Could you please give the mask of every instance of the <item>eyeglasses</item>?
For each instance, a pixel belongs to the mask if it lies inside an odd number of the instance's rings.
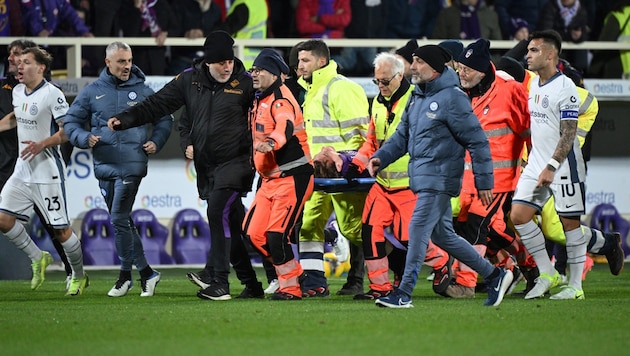
[[[378,79],[374,78],[372,81],[374,84],[378,86],[380,82],[383,86],[389,86],[392,80],[400,73],[398,72],[388,80],[384,79]]]
[[[264,69],[256,67],[251,67],[253,68],[250,68],[249,72],[250,74],[254,74],[259,75],[261,71],[262,70]]]
[[[464,75],[468,75],[474,71],[474,69],[467,67],[462,66],[464,65],[460,65],[458,68],[457,72],[459,73],[463,73]]]

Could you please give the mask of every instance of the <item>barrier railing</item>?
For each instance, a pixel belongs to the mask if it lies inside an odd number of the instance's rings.
[[[0,37],[0,45],[8,45],[14,40],[27,38],[42,46],[67,46],[67,66],[69,78],[81,78],[81,51],[84,46],[105,46],[114,41],[124,41],[132,46],[155,46],[155,39],[143,37],[95,37],[91,38],[85,37]],[[345,47],[365,47],[396,48],[404,46],[408,39],[325,39],[326,43],[332,48]],[[279,47],[290,48],[303,39],[297,38],[271,38],[262,40],[258,39],[236,39],[235,44],[237,56],[241,55],[246,47]],[[563,49],[612,50],[630,50],[630,42],[605,42],[589,41],[578,44],[570,43],[563,43]],[[165,46],[193,46],[202,47],[204,42],[203,38],[193,40],[179,37],[171,37],[166,40]],[[510,49],[515,45],[515,41],[491,41],[491,49]],[[443,40],[418,40],[419,45],[430,44],[437,44]],[[461,41],[466,45],[472,41]]]

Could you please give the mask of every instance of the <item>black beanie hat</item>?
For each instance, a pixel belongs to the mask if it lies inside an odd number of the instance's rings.
[[[461,41],[457,40],[446,40],[439,43],[437,45],[445,49],[451,54],[453,59],[456,60],[459,56],[463,50],[464,47]]]
[[[418,48],[417,40],[415,39],[411,39],[402,47],[396,50],[395,53],[401,56],[406,59],[409,63],[413,63],[413,55],[414,51]]]
[[[523,66],[520,62],[513,58],[508,56],[502,56],[497,66],[497,70],[502,70],[509,74],[517,81],[522,83],[525,78],[525,70]]]
[[[459,62],[477,71],[485,73],[490,66],[491,61],[489,47],[490,49],[490,42],[485,39],[480,39],[468,45],[460,55],[457,60]]]
[[[419,57],[421,59],[431,66],[435,70],[441,74],[445,69],[445,63],[451,60],[451,55],[448,51],[441,47],[437,45],[425,45],[418,48],[413,52],[413,56]]]
[[[224,31],[214,31],[208,35],[204,43],[204,58],[207,63],[216,63],[234,59],[234,54],[233,47],[234,41],[228,33]]]
[[[260,68],[264,69],[277,76],[282,75],[280,73],[289,74],[289,68],[280,55],[275,51],[269,48],[264,48],[255,59],[253,63],[254,66]]]

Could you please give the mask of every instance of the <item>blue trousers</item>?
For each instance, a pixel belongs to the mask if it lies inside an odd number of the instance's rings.
[[[139,271],[148,266],[140,237],[131,218],[131,213],[136,196],[142,177],[129,177],[122,179],[119,178],[111,180],[99,180],[99,185],[111,216],[111,220],[115,231],[115,241],[117,250],[121,263],[121,270],[126,271],[131,271],[134,264]]]
[[[448,194],[432,191],[419,191],[409,229],[409,241],[405,269],[399,289],[410,297],[417,282],[418,275],[425,258],[429,238],[438,246],[463,263],[467,265],[484,277],[488,277],[494,270],[494,266],[487,261],[463,238],[455,233],[452,222],[452,212],[450,198]]]

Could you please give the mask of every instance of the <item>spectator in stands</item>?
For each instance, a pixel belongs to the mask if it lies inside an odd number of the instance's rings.
[[[369,1],[351,1],[351,8],[352,18],[345,30],[345,37],[350,38],[373,39],[383,38],[384,32],[385,17],[386,13],[384,4],[374,4]],[[332,57],[339,64],[341,74],[351,76],[369,76],[372,72],[372,61],[376,55],[377,51],[377,47],[344,47],[339,54]]]
[[[537,24],[539,15],[543,7],[549,0],[494,0],[494,8],[498,16],[499,22],[503,36],[503,39],[509,39],[513,34],[511,25],[512,19],[519,18],[525,21],[530,27],[530,31]]]
[[[168,36],[169,32],[174,27],[177,20],[167,0],[134,0],[132,1],[124,1],[118,16],[121,30],[124,37],[151,37],[155,38],[156,46],[138,46],[134,51],[134,61],[138,67],[142,68],[146,75],[164,75],[166,72],[166,48],[164,44]]]
[[[454,0],[453,5],[442,10],[437,17],[431,38],[440,39],[452,39],[473,40],[481,38],[492,40],[501,40],[502,36],[497,15],[493,8],[487,6],[484,0]]]
[[[266,0],[234,0],[230,6],[226,17],[224,21],[216,30],[222,30],[230,34],[235,38],[240,39],[263,39],[267,38],[267,32],[268,8]],[[253,65],[253,61],[260,52],[259,48],[246,47],[241,56],[246,71]]]
[[[173,2],[171,6],[177,18],[177,20],[171,32],[171,36],[176,37],[184,37],[190,39],[204,38],[208,36],[214,28],[221,24],[221,10],[217,4],[210,0],[203,1],[189,0],[181,0]],[[170,75],[175,75],[192,65],[193,59],[198,58],[203,56],[203,52],[194,47],[171,46],[171,57],[167,72]]]
[[[231,262],[241,283],[246,285],[239,298],[263,298],[264,294],[261,283],[257,281],[256,275],[242,239],[242,224],[245,210],[240,198],[252,188],[254,172],[250,162],[252,140],[247,116],[254,94],[251,77],[245,70],[241,61],[234,57],[233,47],[234,41],[227,32],[214,30],[204,41],[204,57],[195,61],[192,70],[183,72],[156,93],[145,100],[109,119],[108,126],[113,130],[122,130],[141,125],[185,107],[179,126],[186,157],[193,160],[197,174],[197,185],[200,199],[207,201],[207,214],[211,235],[211,245],[206,266],[202,271],[187,273],[188,279],[201,288],[196,295],[202,299],[220,300],[231,300],[228,277]]]
[[[350,0],[299,0],[296,10],[296,23],[297,29],[301,37],[308,38],[343,38],[345,28],[351,23],[352,14]]]
[[[579,0],[557,0],[555,1],[549,1],[541,10],[536,28],[538,30],[554,30],[562,35],[562,41],[576,43],[580,43],[588,39],[589,29],[587,25],[588,18],[587,12],[581,4]],[[564,50],[561,57],[568,60],[575,67],[585,73],[588,67],[588,50]]]
[[[64,122],[64,128],[70,141],[74,146],[85,149],[91,148],[93,153],[94,173],[99,182],[99,187],[108,208],[115,233],[116,247],[121,263],[118,280],[108,293],[109,297],[121,297],[126,295],[133,285],[131,272],[134,264],[140,273],[141,289],[141,297],[153,296],[156,286],[160,280],[160,273],[152,269],[145,258],[142,242],[131,218],[132,209],[140,183],[147,172],[148,155],[156,154],[166,144],[173,122],[171,115],[164,116],[151,127],[146,125],[125,131],[113,132],[106,127],[109,117],[143,100],[154,92],[145,83],[145,75],[138,67],[132,64],[132,49],[125,42],[114,42],[107,46],[105,53],[106,68],[100,74],[99,78],[81,91],[72,103]]]
[[[411,39],[402,47],[395,50],[395,54],[397,58],[401,59],[403,63],[404,68],[403,72],[403,76],[408,80],[410,80],[412,75],[410,67],[413,60],[413,51],[418,48],[418,44],[416,39]]]
[[[593,52],[593,57],[589,71],[589,76],[599,78],[630,79],[630,50],[599,50]],[[621,0],[616,3],[616,7],[606,16],[602,30],[597,41],[619,41],[628,42],[630,35],[630,0]]]
[[[30,1],[22,1],[21,3],[23,20],[27,30],[26,34],[31,36],[44,37],[71,37],[76,36],[93,37],[93,35],[83,21],[78,15],[77,12],[67,0],[34,0]],[[51,66],[52,70],[66,68],[66,52],[64,47],[52,47],[48,50],[52,55],[54,61]],[[88,63],[83,63],[82,67],[88,65]]]
[[[23,22],[21,9],[20,0],[7,0],[5,5],[6,9],[3,14],[0,14],[1,23],[6,25],[0,30],[0,36],[23,36],[25,33],[25,25]]]
[[[529,27],[528,23],[524,20],[520,18],[512,18],[510,21],[510,32],[509,39],[517,41],[527,40],[529,37]]]
[[[370,0],[373,2],[382,2],[385,8],[385,13],[387,17],[385,33],[385,38],[414,38],[418,39],[431,38],[432,33],[437,16],[442,8],[442,1],[436,0],[418,0],[414,1],[404,0]]]

